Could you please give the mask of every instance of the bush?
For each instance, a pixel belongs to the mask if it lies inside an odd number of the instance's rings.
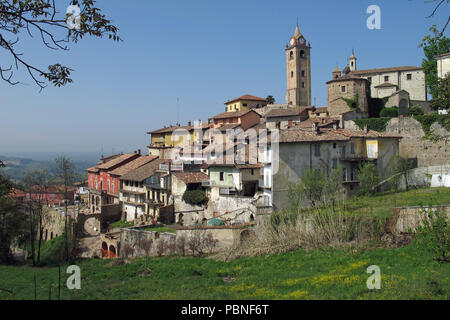
[[[434,210],[430,207],[429,209],[423,209],[421,213],[423,214],[422,224],[416,228],[416,238],[419,244],[421,244],[431,255],[433,259],[442,262],[450,262],[450,225],[446,214],[441,211],[440,209]]]
[[[354,121],[362,131],[367,124],[368,129],[380,132],[384,132],[386,128],[387,123],[389,122],[391,118],[389,117],[382,117],[378,118],[373,118],[359,119],[355,119]]]
[[[393,107],[387,108],[383,108],[380,112],[380,117],[390,117],[388,118],[398,117],[399,113],[398,111],[398,107],[394,106]]]
[[[424,115],[424,112],[420,106],[411,106],[413,107],[409,108],[408,112],[408,116],[413,116]]]
[[[206,196],[205,191],[200,189],[195,189],[197,190],[186,190],[183,195],[182,200],[187,203],[193,205],[201,205],[205,203],[206,201]]]
[[[360,194],[366,194],[373,195],[375,192],[374,188],[380,180],[378,173],[377,167],[372,163],[369,162],[361,164],[357,173],[357,177],[360,183]]]

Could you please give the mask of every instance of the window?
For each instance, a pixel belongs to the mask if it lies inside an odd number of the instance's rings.
[[[251,169],[251,175],[254,175],[254,169]]]
[[[301,58],[305,58],[305,51],[303,50],[300,51],[300,56]]]
[[[220,172],[220,178],[219,176],[220,181],[224,181],[224,172]]]
[[[294,55],[293,51],[290,51],[290,59],[291,61],[294,57]]]
[[[351,143],[351,154],[355,154],[355,151],[354,147],[355,147],[354,143]]]
[[[335,169],[337,168],[337,159],[333,159],[332,162],[332,168]]]
[[[246,107],[247,107],[247,103],[243,103],[243,106]]]
[[[385,76],[384,79],[385,82],[388,82],[389,80],[389,76]]]
[[[372,77],[368,77],[369,84],[370,83],[372,82]]]
[[[407,74],[407,80],[412,80],[412,74]]]
[[[305,84],[306,83],[302,82],[302,88],[305,88]]]
[[[341,89],[342,92],[346,92],[346,86],[342,86]]]
[[[303,69],[301,73],[303,78],[304,76],[305,78],[305,71]]]
[[[335,143],[333,143],[333,149],[336,149],[337,144]]]
[[[292,70],[291,72],[291,78],[295,77],[294,76],[294,72]]]
[[[314,155],[318,157],[319,155],[320,157],[320,144],[315,144],[315,150]]]

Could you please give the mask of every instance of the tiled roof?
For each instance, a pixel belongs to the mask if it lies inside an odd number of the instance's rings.
[[[158,158],[157,156],[141,156],[115,169],[110,172],[111,175],[121,176],[137,168],[141,167],[141,166]]]
[[[351,72],[351,74],[358,75],[370,74],[377,73],[398,72],[399,71],[408,71],[421,70],[424,68],[413,66],[399,66],[401,67],[382,68],[359,70]]]
[[[204,173],[200,172],[172,172],[173,175],[184,182],[185,184],[194,183],[200,183],[203,181],[209,180],[209,176]]]
[[[338,78],[333,79],[327,82],[327,84],[335,82],[346,81],[352,80],[359,81],[367,81],[368,83],[368,80],[364,78],[360,77],[352,72],[350,73],[345,75]]]
[[[244,100],[257,101],[266,102],[266,100],[267,99],[258,97],[251,95],[247,94],[229,101],[225,102],[225,104],[229,104],[237,101]]]
[[[96,166],[88,168],[85,170],[89,172],[93,172],[95,173],[99,172],[100,169]]]
[[[107,170],[121,163],[130,159],[130,158],[134,158],[138,155],[134,153],[129,153],[131,154],[124,154],[111,160],[104,163],[96,166],[97,169]]]
[[[308,109],[303,107],[295,107],[297,108],[278,109],[272,110],[267,114],[266,115],[267,118],[276,117],[282,117],[297,116],[307,112]]]
[[[397,85],[391,83],[385,82],[387,83],[382,83],[382,84],[375,86],[375,88],[384,87],[397,87]]]
[[[159,164],[163,162],[163,160],[161,159],[155,159],[121,176],[120,180],[136,181],[140,182],[154,175],[155,171],[159,169]]]
[[[347,141],[351,138],[395,138],[400,139],[403,138],[399,135],[380,132],[378,132],[371,130],[367,132],[345,129],[340,128],[336,130],[331,128],[320,128],[318,132],[313,132],[311,127],[310,129],[303,128],[296,128],[298,127],[285,130],[280,133],[280,143],[301,142],[331,141]]]
[[[316,113],[324,113],[328,112],[328,108],[326,107],[318,107],[320,108],[315,108],[317,109],[313,112]]]
[[[213,119],[222,119],[233,118],[237,118],[242,116],[250,112],[255,112],[251,110],[241,110],[243,111],[225,112],[224,112],[213,117]]]
[[[178,129],[184,129],[190,131],[195,129],[195,127],[194,125],[186,126],[176,126],[172,125],[167,127],[147,132],[147,134],[168,133],[172,132]],[[207,123],[202,123],[201,126],[202,129],[207,129],[209,128],[209,124]]]

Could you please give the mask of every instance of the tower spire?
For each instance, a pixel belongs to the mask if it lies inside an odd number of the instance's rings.
[[[299,28],[298,21],[298,17],[297,19],[296,28],[294,36],[296,39],[300,38],[301,34]]]

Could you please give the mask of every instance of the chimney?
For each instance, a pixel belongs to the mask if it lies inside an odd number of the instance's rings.
[[[312,130],[314,134],[315,132],[317,135],[320,131],[319,126],[319,122],[313,122],[312,126]]]
[[[190,128],[191,125],[191,121],[188,121],[188,125]]]
[[[141,155],[141,149],[138,149],[138,154]]]

